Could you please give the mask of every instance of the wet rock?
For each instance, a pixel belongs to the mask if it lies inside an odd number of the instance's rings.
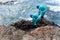
[[[10,25],[13,26],[14,26],[14,27],[19,29],[26,30],[33,29],[41,26],[52,25],[57,25],[52,22],[50,22],[43,18],[44,19],[39,20],[37,23],[37,25],[35,25],[30,21],[23,20],[21,21],[16,22]]]

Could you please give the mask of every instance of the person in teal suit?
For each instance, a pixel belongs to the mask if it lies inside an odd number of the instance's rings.
[[[31,14],[30,16],[33,20],[32,21],[34,25],[36,25],[39,19],[40,21],[42,17],[43,18],[45,13],[47,10],[47,6],[43,5],[38,6],[36,8],[40,11],[36,14]]]

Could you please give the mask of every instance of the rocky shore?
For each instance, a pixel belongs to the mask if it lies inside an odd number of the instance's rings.
[[[16,29],[16,28],[11,26],[9,27],[4,26],[0,26],[0,40],[60,40],[60,28],[56,26],[46,25],[48,26],[45,26],[39,27],[30,31],[24,31],[20,29]]]
[[[24,21],[18,22],[13,25],[9,26],[0,25],[0,40],[60,40],[60,27],[59,27],[56,25],[54,25],[45,20],[41,21],[44,22],[40,24],[42,25],[37,25],[40,27],[34,27],[34,26],[29,24],[29,21]],[[38,24],[39,24],[39,23],[38,22]]]

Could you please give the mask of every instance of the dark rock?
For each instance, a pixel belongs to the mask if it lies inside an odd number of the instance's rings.
[[[44,19],[42,19],[38,21],[37,24],[38,25],[32,25],[34,24],[30,21],[26,21],[26,20],[19,21],[15,23],[11,24],[11,26],[15,26],[13,27],[24,30],[27,30],[35,28],[42,26],[51,25],[55,25],[55,24]]]

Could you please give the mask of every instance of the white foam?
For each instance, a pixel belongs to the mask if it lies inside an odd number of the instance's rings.
[[[55,12],[60,11],[60,0],[48,0],[44,3],[46,3],[49,8],[50,6],[50,10],[55,11]]]
[[[47,5],[50,9],[49,10],[56,12],[60,11],[60,6],[55,6]]]
[[[59,4],[60,6],[60,0],[47,0],[46,3],[57,4]]]
[[[4,2],[11,1],[13,0],[0,0],[0,2]]]

